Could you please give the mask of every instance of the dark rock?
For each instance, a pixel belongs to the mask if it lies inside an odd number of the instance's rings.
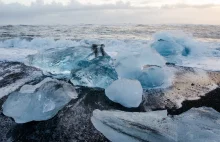
[[[173,63],[167,62],[166,65],[169,66],[175,66],[175,63]]]

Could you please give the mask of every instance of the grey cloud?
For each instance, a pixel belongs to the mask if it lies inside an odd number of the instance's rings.
[[[172,7],[168,6],[164,6],[160,9],[151,7],[135,7],[128,3],[124,3],[120,1],[115,4],[94,5],[90,4],[88,5],[84,5],[74,0],[72,0],[68,6],[64,6],[58,3],[53,3],[49,5],[43,5],[42,1],[38,0],[37,2],[33,3],[30,7],[22,5],[17,3],[11,4],[4,4],[0,2],[0,25],[7,24],[78,24],[82,23],[89,24],[109,24],[126,23],[147,24],[151,24],[184,23],[189,23],[216,24],[220,24],[220,18],[219,20],[212,16],[206,16],[207,18],[202,17],[198,15],[220,15],[220,10],[212,11],[208,9],[202,8],[199,12],[192,9],[188,10],[189,6],[185,5],[176,5]]]

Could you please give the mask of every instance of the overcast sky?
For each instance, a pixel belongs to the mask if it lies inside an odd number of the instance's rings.
[[[140,24],[209,24],[220,25],[220,0],[0,0],[0,25],[9,24],[121,24],[125,23]]]

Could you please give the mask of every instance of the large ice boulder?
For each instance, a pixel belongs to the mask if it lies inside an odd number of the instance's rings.
[[[101,56],[89,61],[81,61],[76,65],[79,67],[72,69],[71,76],[71,82],[75,85],[85,86],[92,87],[106,88],[107,87],[114,81],[118,79],[118,77],[117,73],[114,68],[113,63],[113,62],[110,56]]]
[[[157,52],[150,48],[145,48],[139,53],[132,53],[134,54],[128,53],[122,53],[117,56],[115,63],[115,67],[118,74],[119,78],[124,78],[141,81],[140,82],[141,84],[144,89],[159,87],[167,83],[167,80],[172,73],[168,71],[165,65],[165,61]]]
[[[113,62],[112,58],[105,53],[105,56],[100,56],[103,54],[97,54],[97,58],[95,55],[94,51],[89,47],[80,46],[78,47],[72,47],[61,49],[51,49],[35,55],[30,56],[29,59],[29,64],[30,64],[57,75],[66,76],[71,79],[71,82],[75,85],[85,86],[92,87],[96,87],[105,88],[111,84],[114,80],[117,80],[118,76],[113,66]]]
[[[155,34],[153,43],[151,45],[152,48],[156,50],[159,54],[166,58],[167,61],[173,63],[182,64],[183,61],[191,59],[197,59],[201,57],[206,56],[207,48],[206,43],[202,44],[199,42],[195,41],[191,35],[188,35],[182,32],[175,31],[173,32],[160,32]]]
[[[113,101],[117,103],[119,103],[124,106],[130,108],[134,107],[138,107],[142,101],[142,97],[143,91],[142,87],[139,81],[135,80],[123,79],[119,79],[111,84],[106,90],[105,88],[105,93],[108,98]]]
[[[38,121],[47,120],[51,118],[56,115],[58,111],[62,109],[65,105],[71,101],[71,99],[76,99],[78,95],[77,94],[73,86],[67,83],[60,81],[48,78],[47,78],[40,83],[35,85],[26,85],[21,88],[19,92],[13,92],[7,99],[3,105],[3,111],[4,115],[11,117],[15,120],[16,123],[24,123],[32,121]]]
[[[136,113],[117,111],[105,111],[95,110],[91,119],[93,124],[97,130],[103,133],[110,141],[115,142],[122,141],[137,142],[142,141],[159,142],[163,141],[164,142],[202,142],[210,141],[215,142],[219,141],[220,137],[220,114],[216,111],[211,108],[204,108],[194,108],[185,113],[178,116],[170,117],[172,116],[167,116],[167,111],[158,111],[142,113]]]
[[[125,51],[122,52],[117,55],[115,63],[116,70],[119,76],[120,77],[125,78],[129,78],[133,76],[135,72],[142,70],[145,65],[149,65],[164,66],[166,62],[163,58],[163,57],[158,54],[157,52],[150,48],[144,48],[144,49],[139,51],[138,53],[136,52],[132,53]]]
[[[172,72],[165,66],[149,65],[137,66],[136,67],[137,63],[134,63],[136,59],[131,57],[131,58],[124,59],[124,61],[120,62],[122,64],[118,64],[116,67],[116,71],[118,72],[119,77],[124,78],[141,81],[140,82],[141,84],[144,89],[148,89],[152,88],[161,87],[164,85],[166,86],[167,85],[169,80],[167,79],[170,78],[172,76]],[[126,62],[128,63],[125,63]]]
[[[32,55],[28,57],[28,63],[33,66],[35,66],[44,70],[45,71],[53,73],[53,74],[70,73],[70,72],[73,68],[77,67],[77,64],[79,61],[86,60],[86,61],[94,58],[95,56],[91,53],[93,53],[91,49],[92,48],[87,47],[79,46],[78,47],[74,47],[51,49],[46,50],[35,55]]]
[[[150,88],[161,87],[166,84],[168,84],[168,78],[170,78],[171,73],[167,72],[169,71],[161,67],[157,66],[145,66],[143,70],[142,70],[137,74],[136,79],[140,81],[143,88]]]

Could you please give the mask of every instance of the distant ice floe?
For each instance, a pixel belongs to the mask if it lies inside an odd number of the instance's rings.
[[[220,62],[220,53],[216,48],[212,48],[212,44],[194,40],[192,36],[179,31],[169,31],[167,32],[159,32],[155,34],[153,40],[150,44],[151,48],[155,49],[159,54],[165,58],[167,62],[173,63],[184,66],[201,68],[207,70],[220,70],[220,68],[218,68],[213,65],[216,61]]]
[[[26,85],[21,88],[20,91],[16,91],[10,94],[10,95],[5,102],[2,107],[3,107],[3,114],[7,116],[12,117],[15,121],[17,123],[24,123],[32,121],[38,121],[47,120],[51,118],[57,114],[59,110],[60,110],[68,103],[73,99],[76,99],[78,96],[73,86],[67,83],[60,81],[48,78],[47,78],[40,83],[35,85]]]
[[[112,142],[126,141],[133,142],[145,141],[156,142],[186,142],[186,141],[190,142],[211,141],[215,142],[219,141],[220,137],[220,114],[211,108],[204,108],[194,108],[185,113],[178,116],[170,117],[172,116],[167,116],[167,111],[157,111],[142,113],[136,113],[117,111],[105,111],[95,110],[91,119],[94,126]]]
[[[112,83],[109,87],[105,89],[105,93],[108,98],[113,101],[117,103],[119,103],[124,106],[130,108],[134,107],[138,107],[142,101],[143,90],[141,85],[139,81],[126,79],[120,79]]]

